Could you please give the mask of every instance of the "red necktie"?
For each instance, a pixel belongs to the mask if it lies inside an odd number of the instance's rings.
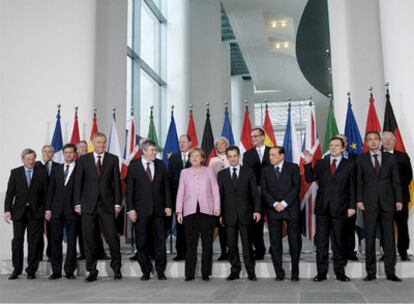
[[[152,182],[152,176],[150,166],[151,163],[149,162],[147,162],[146,173],[150,181]]]
[[[373,157],[374,157],[375,169],[376,174],[379,175],[380,173],[380,164],[378,158],[378,154],[374,154]]]
[[[334,159],[333,158],[330,168],[332,177],[333,176],[334,176],[336,172],[337,167],[336,166],[336,161],[338,160]]]
[[[101,169],[102,165],[101,160],[102,156],[97,156],[98,160],[97,159],[96,168],[97,174],[99,177],[101,173]]]

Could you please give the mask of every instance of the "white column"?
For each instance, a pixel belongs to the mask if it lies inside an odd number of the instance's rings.
[[[390,83],[390,92],[392,105],[406,149],[412,160],[414,156],[414,133],[412,130],[412,113],[414,113],[412,82],[413,78],[412,73],[414,69],[414,38],[411,31],[414,27],[414,21],[412,17],[412,12],[414,12],[414,1],[408,0],[397,0],[393,1],[379,0],[382,41],[382,45],[384,60],[384,68],[385,80]],[[411,210],[409,226],[411,238],[414,236],[414,224],[413,211]],[[410,249],[414,253],[414,243],[412,240]]]
[[[331,47],[331,53],[335,114],[340,132],[344,129],[347,105],[347,92],[351,91],[354,112],[362,134],[365,130],[369,95],[368,87],[373,86],[377,112],[382,124],[385,103],[384,78],[380,28],[378,0],[367,0],[363,1],[355,0],[328,0]]]

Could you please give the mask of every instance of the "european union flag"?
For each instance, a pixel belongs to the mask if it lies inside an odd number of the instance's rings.
[[[179,152],[179,148],[178,137],[177,133],[176,126],[173,114],[173,111],[171,111],[171,119],[169,128],[163,153],[163,162],[166,168],[168,168],[169,157],[173,154]]]
[[[230,120],[229,115],[227,108],[226,107],[225,114],[224,123],[221,135],[226,138],[229,142],[230,145],[234,145],[235,143],[233,134]]]
[[[348,144],[347,149],[348,153],[359,154],[361,154],[363,150],[363,143],[359,130],[354,114],[352,109],[352,105],[350,99],[348,99],[348,106],[346,119],[345,130],[344,132],[348,139]]]

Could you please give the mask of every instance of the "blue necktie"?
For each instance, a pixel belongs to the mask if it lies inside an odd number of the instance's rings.
[[[32,174],[32,169],[28,169],[26,170],[26,174],[27,184],[29,188],[31,184]]]

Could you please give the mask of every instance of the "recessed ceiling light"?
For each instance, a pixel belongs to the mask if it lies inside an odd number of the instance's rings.
[[[286,27],[287,23],[286,25],[286,21],[282,21],[281,24],[282,27]]]
[[[285,42],[284,45],[285,48],[288,48],[289,46],[289,42]]]
[[[277,26],[277,22],[276,21],[272,21],[271,26],[274,28],[278,27]]]
[[[278,50],[280,47],[280,43],[275,43],[275,46]]]

